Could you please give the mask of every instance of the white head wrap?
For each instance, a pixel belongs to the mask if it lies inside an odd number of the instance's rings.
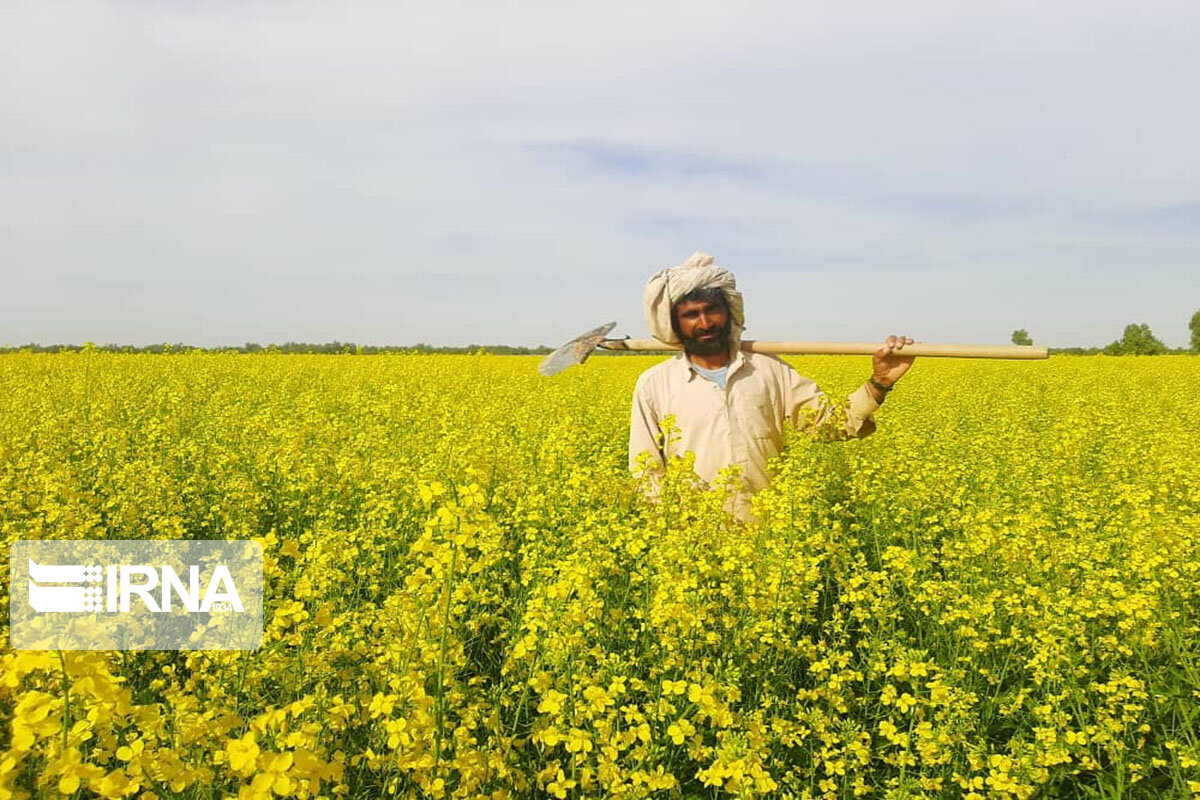
[[[741,335],[744,328],[744,307],[742,295],[736,288],[736,280],[731,272],[714,264],[713,256],[697,251],[683,263],[677,266],[660,270],[649,279],[645,287],[644,300],[647,325],[653,336],[661,341],[669,343],[679,343],[680,339],[675,333],[671,322],[674,304],[685,295],[699,288],[720,288],[728,301],[731,318],[731,348],[734,353],[740,346]]]

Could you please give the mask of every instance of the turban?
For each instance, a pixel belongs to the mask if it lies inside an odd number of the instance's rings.
[[[645,288],[644,301],[647,324],[654,338],[667,343],[679,343],[680,339],[675,333],[671,322],[674,305],[683,297],[694,290],[702,288],[720,288],[728,301],[731,319],[731,346],[736,352],[744,326],[744,308],[742,295],[736,288],[736,280],[731,272],[714,264],[713,256],[697,251],[682,264],[661,270],[653,275],[648,281]]]

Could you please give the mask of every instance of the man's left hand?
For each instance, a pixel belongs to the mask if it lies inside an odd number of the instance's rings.
[[[889,335],[883,346],[876,351],[873,357],[873,379],[883,385],[889,387],[893,385],[900,377],[906,373],[913,363],[915,356],[902,356],[901,352],[906,344],[913,344],[915,340],[902,336]]]

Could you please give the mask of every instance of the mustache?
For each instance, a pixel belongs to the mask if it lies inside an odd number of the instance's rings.
[[[694,330],[690,338],[698,338],[713,334],[721,335],[730,333],[731,327],[728,323],[726,325],[704,329]]]
[[[704,330],[693,331],[690,336],[681,336],[684,350],[690,354],[703,355],[712,355],[721,351],[729,346],[732,329],[731,324],[727,322],[724,326],[714,327]],[[711,334],[713,338],[703,338]]]

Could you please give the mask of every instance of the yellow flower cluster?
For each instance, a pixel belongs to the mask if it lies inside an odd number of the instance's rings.
[[[981,798],[1200,796],[1200,460],[1200,365],[1194,357],[1059,358],[1030,363],[920,360],[876,415],[879,431],[865,440],[839,441],[818,431],[790,431],[771,486],[753,498],[758,523],[746,526],[728,514],[723,489],[697,490],[687,457],[667,465],[658,503],[646,503],[626,466],[630,392],[651,357],[600,357],[550,380],[536,375],[536,358],[485,356],[122,355],[87,353],[0,355],[0,529],[7,544],[18,539],[253,538],[263,543],[267,594],[263,647],[257,651],[3,652],[0,656],[0,797],[453,798],[588,797]],[[856,388],[864,373],[861,358],[815,357],[793,361],[832,396]]]

